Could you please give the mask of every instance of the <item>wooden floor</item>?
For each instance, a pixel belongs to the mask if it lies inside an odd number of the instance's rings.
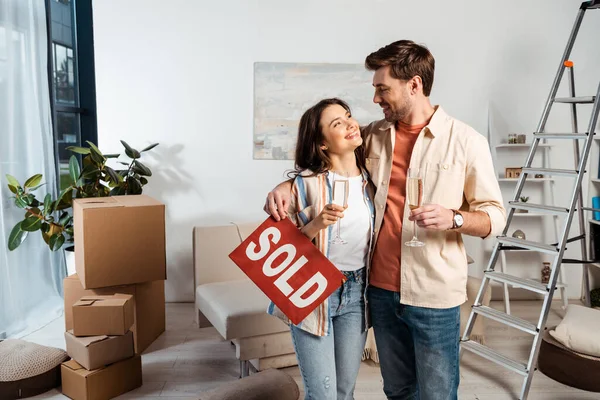
[[[145,399],[168,400],[201,399],[203,392],[237,379],[239,368],[234,349],[230,343],[223,340],[213,328],[198,329],[195,325],[193,304],[189,303],[167,304],[167,330],[143,355],[143,387],[119,397],[119,399]],[[516,399],[522,382],[521,377],[472,354],[466,353],[461,362],[461,380],[459,398],[466,400],[495,400]],[[531,340],[529,335],[488,320],[487,333],[487,344],[513,358],[525,360]],[[587,392],[571,388],[551,380],[539,372],[535,374],[529,400],[567,400],[600,399],[600,394]],[[357,382],[355,400],[384,400],[381,375],[375,363],[363,362]],[[64,320],[59,318],[44,328],[24,338],[32,342],[64,348]],[[534,301],[512,302],[513,314],[533,321],[542,303]],[[556,325],[564,315],[559,302],[555,302],[549,320],[549,325]],[[56,399],[67,399],[57,389],[35,398]],[[294,367],[284,370],[291,375],[303,389],[298,369]],[[502,303],[493,301],[492,306],[501,309]]]

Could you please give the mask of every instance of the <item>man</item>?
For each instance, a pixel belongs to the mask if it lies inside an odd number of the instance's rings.
[[[384,391],[388,399],[424,399],[428,400],[457,399],[459,376],[460,305],[466,300],[467,262],[461,234],[485,238],[500,233],[505,224],[505,210],[486,139],[469,126],[447,115],[440,106],[432,106],[429,99],[434,77],[434,59],[428,49],[411,41],[401,40],[380,49],[366,57],[366,67],[373,72],[374,102],[382,107],[385,119],[372,123],[363,129],[369,174],[377,188],[375,197],[376,219],[374,234],[375,243],[369,280],[368,299],[384,383]],[[276,219],[285,218],[289,196],[289,184],[284,182],[268,195],[266,208]],[[423,204],[411,204],[412,212],[406,200],[407,174],[409,168],[422,178]],[[413,237],[413,222],[423,229],[418,231],[418,239],[424,243],[424,247],[409,247],[404,244]]]

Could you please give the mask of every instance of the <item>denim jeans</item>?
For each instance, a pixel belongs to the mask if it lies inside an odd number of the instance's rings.
[[[368,299],[384,384],[384,392],[389,400],[456,400],[460,378],[459,368],[460,310],[459,306],[447,309],[434,309],[400,304],[400,297],[399,293],[370,286],[368,290]]]
[[[293,326],[291,328],[292,337],[305,390],[305,400],[352,400],[356,380],[360,366],[366,338],[366,331],[363,331],[365,312],[365,303],[364,298],[366,281],[365,268],[357,271],[348,272],[342,271],[348,280],[328,298],[333,330],[328,336],[317,336]]]

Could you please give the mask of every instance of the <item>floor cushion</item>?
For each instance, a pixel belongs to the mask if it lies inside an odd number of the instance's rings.
[[[600,310],[574,304],[568,305],[568,307],[564,318],[555,329],[549,331],[550,335],[566,347],[577,352],[600,358]]]
[[[555,381],[559,382],[571,387],[594,392],[600,392],[600,358],[579,353],[572,350],[563,345],[551,336],[548,328],[543,336],[538,359],[538,370]]]
[[[299,389],[293,378],[282,371],[274,369],[269,369],[232,382],[226,383],[220,387],[201,396],[199,400],[297,400],[299,397]]]
[[[22,340],[14,339],[8,339],[0,342],[0,399],[16,399],[34,396],[45,392],[61,385],[60,367],[61,363],[69,358],[65,350],[40,345]]]

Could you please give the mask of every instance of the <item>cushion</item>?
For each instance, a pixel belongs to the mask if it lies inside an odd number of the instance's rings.
[[[274,369],[269,369],[232,382],[228,382],[215,390],[211,391],[200,397],[200,400],[297,400],[300,394],[299,389],[295,381],[287,374],[281,371]]]
[[[577,352],[597,357],[600,357],[600,335],[597,333],[600,332],[600,311],[598,310],[578,305],[569,305],[567,309],[565,317],[555,329],[549,332],[555,339],[568,348]]]
[[[45,392],[61,385],[60,364],[69,358],[65,351],[57,348],[48,347],[17,339],[8,339],[0,342],[0,399],[15,399],[34,396]]]
[[[596,392],[600,392],[600,381],[598,378],[600,375],[600,358],[590,356],[578,353],[569,349],[553,338],[547,329],[543,336],[538,359],[538,368],[543,374],[556,381],[572,387],[584,390]]]
[[[279,319],[266,313],[270,301],[255,284],[249,279],[231,281],[210,283],[198,286],[196,290],[196,306],[224,338],[228,340],[237,338],[289,331],[289,327]]]

